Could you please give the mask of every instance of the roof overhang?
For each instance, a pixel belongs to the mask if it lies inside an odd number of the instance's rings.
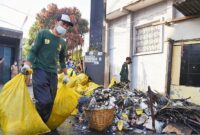
[[[174,7],[184,15],[187,16],[193,16],[200,15],[200,0],[181,0],[183,1],[179,1],[173,4]]]
[[[114,11],[106,15],[106,19],[108,20],[112,20],[116,18],[118,18],[122,16],[126,15],[130,12],[129,11],[123,8],[121,8],[119,9]]]
[[[0,36],[9,37],[16,38],[20,38],[21,39],[23,35],[23,32],[18,30],[12,29],[1,27],[0,28]]]
[[[128,5],[124,7],[126,9],[130,11],[136,11],[141,9],[152,5],[163,1],[165,0],[139,0],[137,1],[136,1],[132,3],[131,3]]]
[[[111,13],[106,14],[106,19],[108,20],[112,20],[116,18],[118,18],[125,15],[129,14],[130,10],[132,13],[132,11],[136,11],[141,9],[152,5],[163,1],[165,0],[133,0],[133,1],[129,3],[125,6],[123,6],[123,7],[111,12]]]

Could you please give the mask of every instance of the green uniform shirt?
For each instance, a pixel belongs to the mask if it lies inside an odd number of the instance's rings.
[[[59,58],[59,60],[61,67],[61,68],[65,68],[65,60],[66,42],[61,38],[54,35],[53,34],[50,30],[45,29],[40,31],[39,32],[35,40],[33,47],[32,47],[28,56],[28,61],[30,61],[32,63],[33,69],[39,68],[44,70],[48,72],[57,73],[57,62]]]
[[[126,63],[125,62],[122,66],[120,74],[120,81],[123,82],[128,82],[128,64]]]

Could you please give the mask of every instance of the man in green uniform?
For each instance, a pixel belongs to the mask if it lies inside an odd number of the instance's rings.
[[[64,80],[65,84],[68,80],[67,73],[66,65],[65,67],[66,47],[66,43],[62,37],[66,32],[69,27],[73,25],[68,15],[64,14],[62,14],[57,17],[57,20],[54,29],[51,30],[47,29],[40,30],[36,37],[34,44],[31,49],[26,62],[25,62],[21,72],[25,74],[32,65],[33,70],[33,74],[32,78],[33,84],[33,90],[34,96],[36,100],[36,107],[42,119],[45,123],[47,122],[50,116],[52,109],[57,90],[57,61],[59,60],[61,68],[62,68],[65,75]],[[53,130],[51,134],[56,134],[57,130]]]
[[[132,62],[131,57],[126,57],[126,60],[122,66],[120,74],[120,81],[123,82],[128,83],[129,82],[128,75],[129,73],[128,68],[128,64],[131,64]]]

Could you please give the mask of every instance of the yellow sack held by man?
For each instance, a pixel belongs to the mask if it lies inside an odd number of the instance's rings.
[[[76,76],[72,77],[70,77],[69,82],[68,81],[67,85],[72,88],[73,87],[75,87],[76,83]],[[59,90],[62,85],[63,85],[64,73],[60,74],[58,76],[58,83],[57,87]]]
[[[46,125],[42,120],[37,111],[34,105],[31,100],[27,87],[25,83],[26,76],[22,75],[23,74],[19,74],[16,76],[11,80],[5,84],[1,92],[0,93],[0,127],[2,131],[3,135],[33,135],[45,133],[50,131],[48,127]]]
[[[76,77],[76,73],[75,70],[72,69],[72,68],[68,68],[70,69],[67,69],[67,74],[69,78],[74,77]]]
[[[88,86],[86,85],[77,84],[74,88],[74,89],[78,94],[83,95],[85,93]]]
[[[59,88],[61,89],[58,89],[56,97],[54,103],[53,107],[49,120],[47,121],[47,125],[50,129],[54,129],[58,127],[65,121],[67,117],[69,117],[76,107],[78,103],[78,96],[72,88],[67,85],[64,85],[64,84]]]

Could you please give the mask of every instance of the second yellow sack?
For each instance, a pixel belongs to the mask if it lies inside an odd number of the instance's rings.
[[[67,117],[69,117],[76,107],[78,103],[78,99],[77,94],[73,89],[68,86],[63,84],[58,90],[57,93],[54,103],[53,107],[52,112],[48,121],[47,120],[47,125],[50,129],[54,129],[58,127],[65,121]]]

